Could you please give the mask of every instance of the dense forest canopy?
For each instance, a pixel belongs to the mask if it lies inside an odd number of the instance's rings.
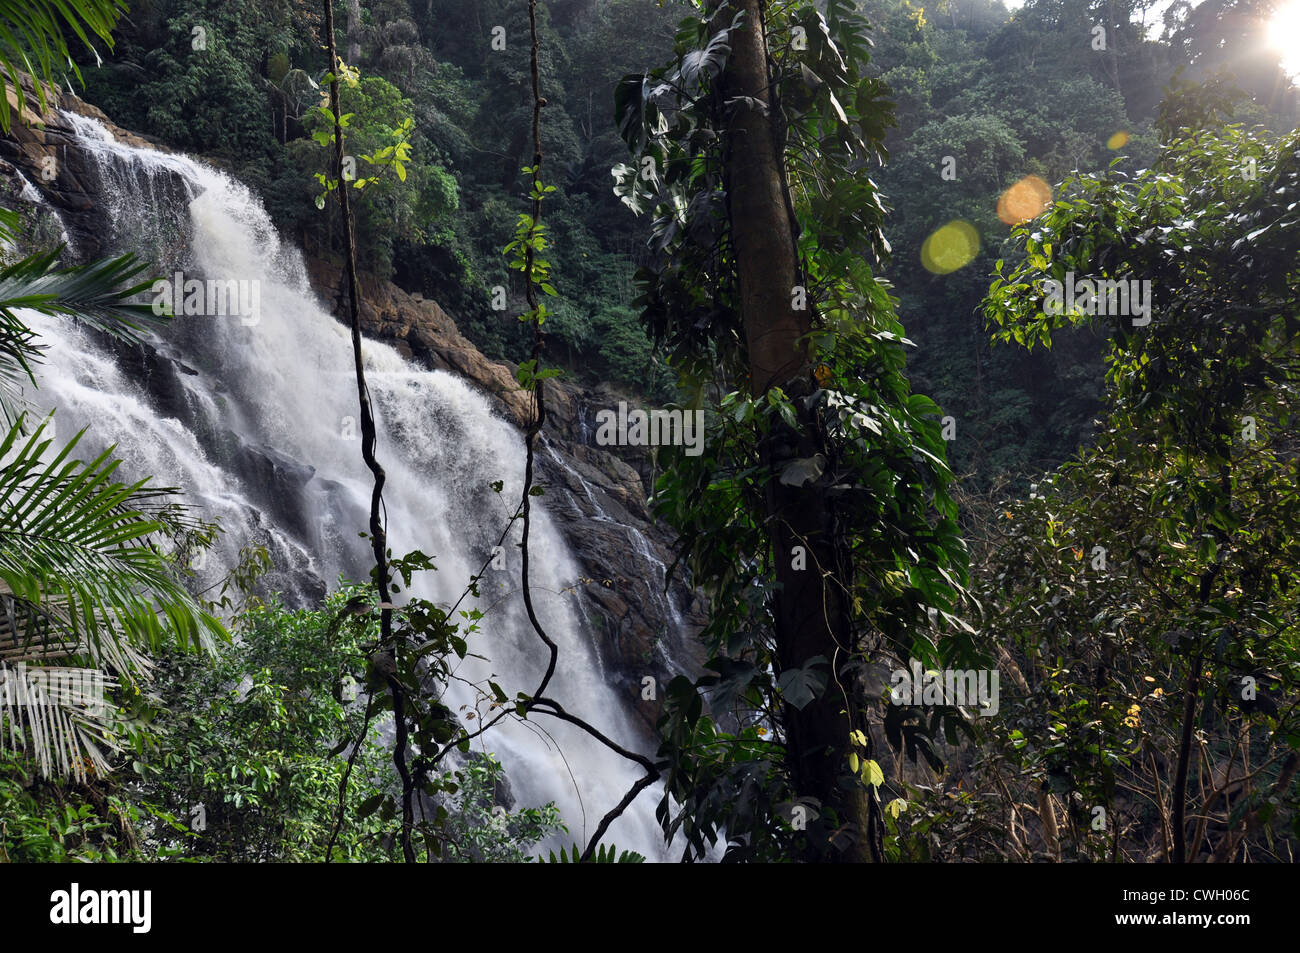
[[[1073,171],[1102,171],[1118,156],[1126,173],[1149,166],[1157,154],[1156,109],[1176,72],[1184,82],[1222,79],[1243,93],[1229,118],[1280,132],[1295,127],[1297,104],[1265,11],[1240,4],[1147,4],[1029,3],[1013,13],[1001,4],[864,4],[875,46],[867,70],[887,82],[899,122],[884,140],[890,154],[877,179],[892,213],[888,238],[896,250],[887,273],[897,290],[904,326],[919,346],[909,360],[915,383],[967,426],[952,452],[958,473],[976,472],[983,483],[1063,462],[1087,436],[1100,399],[1100,344],[1083,333],[1062,342],[1050,358],[991,347],[976,311],[1009,229],[997,217],[997,196],[1031,174],[1055,185]],[[490,289],[510,279],[500,252],[513,229],[513,195],[527,149],[526,66],[465,42],[499,23],[513,36],[527,29],[522,3],[363,4],[356,40],[364,75],[356,112],[372,125],[414,117],[412,179],[359,210],[363,264],[441,302],[490,354],[521,360],[528,346],[511,309],[492,312]],[[339,239],[314,208],[309,79],[322,69],[315,4],[144,4],[121,26],[111,62],[88,73],[86,95],[125,127],[228,164],[265,195],[275,218],[310,247]],[[569,367],[632,392],[654,380],[665,397],[668,380],[631,307],[633,270],[646,262],[640,225],[622,211],[610,190],[609,170],[627,157],[610,117],[613,87],[623,74],[666,57],[681,6],[615,1],[543,5],[543,79],[548,95],[545,147],[562,173],[550,219],[564,294],[551,318],[552,355]],[[923,265],[919,249],[928,235],[949,220],[969,221],[981,236],[977,258],[953,275],[934,276]],[[215,46],[203,62],[183,55],[199,22],[211,26]],[[1094,50],[1092,26],[1114,18],[1104,52]],[[370,142],[367,130],[357,129],[358,148]]]
[[[627,816],[643,808],[667,859],[747,861],[1292,861],[1300,833],[1299,441],[1294,418],[1300,374],[1300,142],[1294,0],[935,0],[72,0],[0,11],[6,174],[0,279],[0,673],[0,858],[12,860],[418,861],[644,860],[645,845],[620,842]],[[351,336],[339,385],[357,411],[338,450],[361,466],[347,536],[365,536],[365,572],[291,592],[276,553],[250,539],[213,584],[195,568],[232,528],[128,453],[91,453],[33,409],[49,336],[75,323],[141,378],[172,357],[209,372],[172,315],[148,306],[158,247],[112,247],[88,257],[38,220],[65,180],[39,177],[29,138],[81,101],[154,149],[189,155],[245,184],[309,273]],[[449,492],[428,519],[456,528],[490,495],[494,538],[465,541],[466,579],[399,525],[403,433],[385,377],[432,373],[373,356],[375,287],[419,296],[455,322],[457,348],[501,363],[518,429],[511,471],[463,473],[481,495]],[[691,615],[653,638],[609,710],[561,694],[574,645],[542,604],[539,575],[567,562],[546,544],[550,515],[605,479],[673,544],[660,561],[635,526],[620,547],[639,547],[692,594]],[[492,733],[502,721],[569,730],[627,772],[627,795],[571,815],[511,792],[536,767]],[[109,703],[15,693],[18,677],[92,671]],[[626,408],[670,408],[681,428],[699,419],[698,442],[628,440]],[[612,569],[569,581],[561,595],[622,605],[644,598]],[[537,675],[504,680],[507,600],[518,599],[508,638],[530,646]],[[277,491],[321,462],[259,454]],[[605,656],[593,602],[581,602],[574,631]],[[616,449],[591,425],[623,407]]]

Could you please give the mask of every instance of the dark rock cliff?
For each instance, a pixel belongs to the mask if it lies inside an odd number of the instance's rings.
[[[696,669],[701,657],[693,637],[704,623],[702,603],[679,578],[665,591],[665,566],[672,563],[672,535],[650,519],[642,474],[624,458],[589,444],[590,408],[608,401],[569,383],[551,380],[548,384],[548,422],[538,449],[539,479],[546,487],[545,503],[562,530],[582,570],[588,610],[607,671],[649,725],[657,718],[658,702],[643,699],[642,679],[653,675],[661,688],[675,674]],[[96,197],[105,184],[98,181],[95,163],[87,158],[69,121],[52,107],[99,119],[120,142],[165,152],[167,147],[114,126],[100,110],[71,96],[54,96],[48,114],[39,116],[32,96],[7,136],[0,136],[0,182],[11,197],[24,191],[24,179],[57,214],[66,229],[72,252],[80,261],[112,252],[113,228]],[[370,275],[362,277],[362,325],[365,335],[389,343],[419,365],[460,375],[491,397],[502,415],[522,428],[529,418],[528,395],[516,384],[513,366],[487,359],[437,304]],[[307,258],[311,285],[337,316],[341,311],[342,270],[335,263]],[[183,182],[171,183],[179,197],[185,195]]]

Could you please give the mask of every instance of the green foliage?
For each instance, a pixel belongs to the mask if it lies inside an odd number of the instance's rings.
[[[1055,33],[1064,26],[1005,24],[990,4],[961,4],[965,18],[988,17],[984,32],[963,28],[956,10],[928,11],[919,24],[909,4],[883,0],[863,5],[868,15],[886,31],[875,52],[876,66],[898,105],[901,128],[887,139],[892,155],[878,181],[891,206],[890,237],[894,254],[886,272],[898,291],[900,315],[918,346],[908,359],[913,383],[932,395],[959,423],[959,436],[949,447],[952,468],[979,485],[1061,461],[1088,437],[1101,393],[1095,382],[1100,366],[1097,342],[1085,333],[1063,340],[1060,353],[1033,356],[993,349],[973,316],[984,294],[990,271],[1009,228],[995,214],[1001,193],[1030,173],[1053,184],[1075,168],[1102,168],[1114,157],[1106,142],[1118,130],[1131,131],[1127,168],[1153,157],[1151,136],[1126,115],[1123,95],[1109,87],[1097,55]],[[954,219],[969,223],[979,236],[980,248],[969,264],[948,275],[933,275],[922,266],[921,249],[932,232]],[[1035,8],[1034,15],[1074,23],[1077,11]]]
[[[92,61],[86,65],[87,93],[117,121],[130,128],[160,138],[178,148],[236,163],[257,184],[263,184],[276,159],[277,143],[270,121],[271,95],[261,77],[261,62],[268,51],[291,50],[301,29],[293,5],[264,3],[257,0],[162,0],[132,11],[131,23],[121,31],[114,61],[102,65]]]
[[[359,62],[346,64],[362,73],[360,87],[344,89],[344,112],[354,114],[347,133],[359,180],[374,178],[362,156],[380,157],[408,119],[414,123],[399,137],[411,147],[405,182],[391,168],[355,195],[358,246],[364,267],[439,302],[489,356],[520,362],[530,353],[530,339],[510,313],[490,310],[491,288],[510,281],[500,262],[500,249],[511,237],[515,217],[510,200],[519,167],[532,161],[526,135],[530,117],[526,1],[496,0],[473,9],[449,2],[366,4]],[[85,64],[89,97],[120,124],[227,165],[259,191],[278,225],[299,235],[310,253],[328,257],[342,245],[336,221],[318,216],[315,203],[323,190],[315,178],[333,165],[311,138],[324,119],[315,110],[325,67],[314,4],[262,4],[252,0],[155,0],[122,25],[113,61]],[[562,298],[602,327],[589,335],[561,335],[565,365],[589,382],[606,381],[668,399],[668,374],[652,364],[649,347],[626,311],[638,233],[609,190],[608,170],[623,148],[609,121],[609,91],[618,75],[670,46],[673,11],[650,0],[609,0],[580,13],[568,4],[545,4],[539,12],[546,107],[543,142],[556,191],[551,215]],[[507,27],[507,49],[483,55],[490,42],[485,23]],[[205,28],[206,50],[193,49],[195,27]]]
[[[396,775],[373,708],[379,704],[369,660],[379,636],[378,614],[371,610],[372,589],[343,586],[316,609],[289,610],[277,604],[255,608],[242,618],[238,642],[223,649],[214,660],[172,656],[162,662],[154,703],[158,713],[150,728],[155,740],[138,755],[145,800],[186,821],[188,831],[160,822],[153,834],[160,845],[185,856],[222,861],[321,861],[334,828],[339,791],[355,744],[360,742],[346,795],[344,818],[332,856],[355,861],[393,860]],[[554,805],[508,813],[496,805],[502,767],[489,755],[474,755],[458,769],[431,779],[427,804],[429,858],[446,861],[522,861],[529,847],[559,828]]]
[[[194,825],[183,837],[161,824],[155,834],[162,844],[185,854],[227,861],[308,860],[322,858],[333,822],[333,807],[346,761],[331,755],[349,738],[359,735],[365,704],[344,703],[345,685],[360,685],[364,664],[359,654],[360,631],[354,617],[339,612],[351,592],[334,593],[324,610],[291,612],[275,604],[254,609],[241,622],[238,642],[222,650],[215,659],[174,656],[161,661],[154,702],[159,714],[151,726],[160,750],[140,752],[140,768],[146,796]],[[337,849],[343,858],[382,858],[380,819],[360,820],[344,831]],[[353,814],[371,789],[388,781],[382,747],[375,743],[376,728],[366,740],[357,769],[370,784],[357,784],[349,795]]]
[[[475,754],[453,776],[456,786],[450,797],[439,836],[444,841],[443,860],[449,862],[522,863],[532,860],[529,850],[538,842],[564,829],[558,810],[553,803],[537,808],[526,808],[510,813],[497,800],[497,793],[504,780],[504,768],[491,754]]]
[[[113,45],[112,31],[127,8],[126,0],[5,0],[0,6],[0,70],[4,75],[5,94],[12,93],[19,113],[27,106],[21,76],[24,72],[36,80],[34,86],[38,105],[43,113],[48,100],[45,86],[59,80],[66,68],[80,80],[80,74],[72,60],[66,34],[74,35],[90,51],[94,51],[92,37],[101,41],[111,49]],[[11,125],[11,105],[6,95],[0,98],[0,131],[7,133]]]
[[[145,811],[101,782],[88,786],[44,778],[22,754],[0,749],[0,802],[5,806],[0,821],[0,863],[110,862],[148,860],[135,838],[135,830],[142,818],[151,817]]]
[[[344,179],[359,193],[352,203],[361,265],[385,276],[392,272],[392,256],[399,241],[421,246],[429,240],[431,227],[458,208],[459,200],[456,182],[444,169],[414,157],[412,138],[415,123],[411,104],[394,85],[377,76],[359,77],[349,66],[340,88],[341,111],[340,122],[345,131],[348,155],[357,168],[344,170]],[[310,138],[326,152],[295,150],[293,156],[305,158],[325,193],[315,196],[316,207],[324,210],[326,194],[339,186],[333,174],[334,156],[333,116],[327,104],[308,110],[303,125]],[[332,169],[329,176],[319,170],[322,166]],[[338,211],[331,205],[330,216],[335,217]],[[337,222],[330,226],[334,231],[342,227]],[[328,84],[330,77],[327,73],[321,84]]]
[[[643,863],[645,858],[636,852],[624,850],[620,853],[614,845],[601,844],[590,862],[603,864],[610,863]],[[578,847],[575,843],[567,855],[562,848],[558,856],[552,850],[543,862],[566,864],[571,863],[579,863],[581,855]]]
[[[1161,818],[1135,804],[1138,793],[1167,783],[1194,726],[1198,759],[1215,780],[1169,798],[1194,797],[1188,860],[1205,851],[1220,861],[1234,859],[1243,843],[1253,853],[1286,857],[1278,838],[1300,835],[1294,779],[1300,736],[1293,707],[1278,703],[1300,689],[1300,610],[1292,577],[1300,512],[1294,490],[1300,319],[1300,135],[1275,142],[1229,127],[1185,136],[1169,144],[1155,168],[1132,179],[1117,173],[1074,179],[1046,216],[1017,230],[1025,261],[993,283],[986,314],[1001,337],[1046,347],[1067,324],[1097,322],[1109,333],[1107,422],[1096,447],[998,515],[999,537],[984,582],[998,629],[1012,637],[1026,668],[1030,691],[1010,706],[997,739],[1023,777],[1061,794],[1071,825],[1068,849],[1083,858],[1169,856]],[[1134,327],[1130,318],[1042,312],[1041,281],[1070,271],[1096,276],[1150,279],[1155,302],[1150,325]],[[1248,770],[1253,776],[1229,799],[1225,779]],[[1087,823],[1095,806],[1108,811],[1111,826],[1098,830]]]
[[[131,255],[63,268],[57,264],[63,249],[59,248],[35,253],[0,268],[0,421],[12,425],[23,406],[22,387],[35,384],[31,365],[39,363],[42,347],[35,343],[38,337],[15,312],[23,308],[47,315],[70,316],[91,327],[130,343],[139,342],[144,330],[160,324],[149,305],[137,304],[131,299],[150,288],[150,281],[136,281],[146,268]],[[12,213],[0,209],[0,236],[11,237],[18,220]]]
[[[122,716],[111,690],[139,694],[138,682],[148,678],[147,651],[172,642],[188,648],[208,647],[226,632],[184,589],[161,546],[204,547],[214,539],[216,528],[192,518],[168,489],[146,488],[147,479],[128,485],[112,480],[118,465],[110,448],[87,464],[71,455],[82,433],[57,450],[48,417],[24,440],[23,385],[36,386],[32,366],[41,357],[37,337],[17,312],[22,309],[72,318],[125,341],[136,342],[155,319],[148,308],[131,300],[150,285],[133,282],[145,268],[129,256],[64,268],[57,266],[61,248],[29,255],[0,267],[0,413],[8,427],[0,443],[0,597],[4,632],[12,643],[0,668],[6,683],[0,714],[0,745],[17,753],[11,763],[24,772],[28,760],[43,778],[70,777],[79,782],[108,771],[108,751],[121,751]],[[7,73],[0,127],[9,131],[9,95],[23,111],[19,60],[35,81],[40,106],[47,104],[42,82],[51,82],[56,58],[76,73],[62,29],[70,30],[93,52],[87,30],[107,41],[124,5],[101,0],[64,3],[0,4],[0,67]],[[17,245],[20,216],[4,208],[0,212],[0,238],[10,247]],[[65,833],[90,815],[70,808],[55,823]]]
[[[1236,431],[1245,398],[1286,384],[1291,366],[1286,350],[1294,332],[1294,318],[1287,315],[1295,212],[1284,203],[1294,175],[1285,144],[1272,155],[1263,142],[1232,126],[1221,133],[1199,133],[1173,143],[1156,168],[1130,181],[1122,173],[1069,180],[1059,201],[1041,219],[1016,231],[1026,258],[1015,270],[993,282],[986,313],[1002,339],[1049,347],[1058,328],[1081,323],[1102,322],[1112,334],[1107,373],[1121,411],[1160,417],[1160,435],[1174,445],[1222,456]],[[1042,281],[1063,280],[1067,271],[1100,279],[1150,280],[1154,296],[1152,325],[1142,328],[1127,316],[1117,315],[1109,323],[1076,310],[1042,308]],[[1210,303],[1217,289],[1249,288],[1224,303]],[[1236,346],[1225,355],[1217,350],[1228,326]]]
[[[856,642],[846,672],[896,657],[938,666],[974,664],[986,644],[965,624],[967,572],[947,458],[984,484],[1074,457],[1023,499],[962,514],[981,546],[976,585],[985,627],[1003,642],[1004,717],[987,723],[901,706],[865,707],[840,774],[883,817],[887,858],[1152,859],[1166,855],[1171,775],[1192,738],[1191,856],[1286,858],[1300,829],[1293,697],[1297,686],[1296,528],[1297,138],[1275,142],[1226,121],[1294,127],[1294,93],[1260,46],[1262,26],[1230,0],[1170,8],[1161,40],[1149,37],[1140,3],[1107,6],[1111,50],[1098,55],[1085,41],[1099,7],[1089,0],[1031,0],[1013,16],[991,0],[769,3],[772,77],[805,290],[816,317],[807,375],[759,398],[747,394],[726,178],[728,101],[715,82],[728,63],[730,29],[703,0],[673,35],[674,5],[638,0],[554,0],[541,6],[547,229],[507,198],[532,158],[526,0],[370,2],[343,104],[364,264],[443,303],[487,351],[519,362],[524,385],[558,373],[529,362],[533,326],[544,322],[557,356],[584,376],[708,410],[707,453],[696,459],[663,449],[654,507],[682,536],[681,562],[711,599],[706,677],[669,685],[661,728],[669,777],[659,819],[700,857],[726,830],[729,860],[790,858],[835,827],[835,816],[797,825],[782,716],[827,695],[835,668],[823,657],[783,667],[772,641],[775,551],[765,503],[774,488],[795,487],[826,501],[841,534]],[[267,557],[253,549],[207,611],[244,612],[244,638],[211,660],[169,653],[154,696],[116,691],[112,725],[70,721],[61,742],[0,751],[0,852],[13,861],[148,858],[322,859],[344,798],[336,857],[392,857],[402,793],[375,732],[391,713],[394,682],[410,697],[419,834],[428,860],[522,860],[559,826],[553,806],[504,814],[500,766],[426,687],[466,655],[480,616],[416,599],[395,612],[395,639],[381,647],[369,590],[343,589],[318,609],[293,611],[247,597]],[[339,245],[337,223],[315,215],[313,200],[332,189],[332,119],[315,107],[324,68],[313,4],[158,0],[134,10],[109,63],[90,65],[90,40],[109,41],[121,4],[0,4],[0,21],[27,24],[0,36],[0,69],[21,107],[18,67],[55,80],[70,54],[86,67],[90,96],[122,124],[227,165],[262,189],[274,217],[324,254]],[[81,465],[14,425],[0,449],[0,578],[9,626],[34,635],[33,663],[63,652],[145,687],[146,651],[220,632],[182,587],[187,554],[215,537],[158,490],[114,484],[111,455]],[[13,423],[40,348],[16,309],[75,315],[130,341],[151,316],[123,303],[137,268],[127,259],[63,271],[44,253],[0,271],[0,405]],[[1042,312],[1041,281],[1066,273],[1152,280],[1157,306],[1152,325]],[[936,276],[919,265],[925,238],[954,218],[972,224],[981,247],[964,269]],[[997,217],[998,195],[1028,173],[1055,186],[1056,203],[1015,231]],[[486,306],[492,285],[522,290],[499,256],[507,242],[517,270],[546,297],[517,321]],[[607,173],[625,147],[639,160],[615,171],[623,201],[654,216],[649,250],[637,251],[643,226],[617,206]],[[804,450],[773,473],[761,453],[774,434],[805,436]],[[134,745],[137,764],[121,781],[91,746]],[[873,726],[910,762],[891,773],[870,755]],[[419,552],[393,561],[395,592],[434,565]],[[670,67],[618,83],[623,71],[673,49]],[[505,24],[507,48],[488,54],[484,24]],[[991,349],[974,311],[988,290],[983,315],[1007,347]],[[1158,89],[1179,64],[1194,64],[1157,109]],[[955,414],[961,437],[948,448],[937,419]],[[495,684],[482,692],[493,711],[512,704]],[[639,862],[603,845],[596,862]],[[869,62],[863,14],[879,27]],[[905,367],[904,323],[920,344]],[[974,730],[979,764],[956,744]],[[630,275],[639,264],[639,300],[629,307]],[[938,174],[944,156],[956,158],[956,180]]]
[[[914,5],[896,0],[867,0],[861,7],[879,29],[873,62],[899,106],[900,128],[886,140],[893,157],[877,179],[891,206],[892,261],[887,270],[900,298],[900,315],[917,345],[908,362],[912,379],[960,422],[960,437],[950,445],[950,463],[972,488],[984,490],[1004,476],[1017,480],[1064,461],[1092,438],[1092,423],[1101,405],[1101,340],[1084,329],[1060,335],[1052,352],[992,348],[975,315],[995,260],[1016,254],[1003,245],[1010,229],[993,214],[1002,191],[1027,174],[1037,175],[1053,186],[1074,172],[1101,172],[1116,158],[1127,174],[1150,166],[1170,123],[1196,129],[1227,116],[1284,130],[1295,126],[1295,95],[1260,33],[1263,21],[1218,4],[1168,12],[1170,27],[1160,40],[1151,35],[1138,5],[1111,5],[1101,13],[1085,0],[1027,3],[1009,19],[1000,5],[982,0],[943,3],[918,17]],[[967,266],[949,275],[933,276],[920,265],[921,246],[932,232],[955,218],[971,223],[981,238],[979,252]],[[1087,41],[1096,22],[1107,23],[1108,50],[1095,52]],[[947,178],[941,174],[946,156],[956,162]],[[1128,139],[1115,150],[1110,137],[1122,132]],[[1172,81],[1162,106],[1160,89]]]
[[[0,668],[11,678],[10,663],[48,667],[81,666],[100,673],[110,689],[120,683],[134,694],[150,672],[145,653],[173,643],[188,649],[209,648],[226,633],[219,621],[199,608],[159,549],[162,542],[198,538],[210,543],[214,531],[193,519],[174,498],[175,491],[113,481],[119,463],[108,449],[87,464],[72,457],[81,433],[56,452],[43,423],[24,442],[19,419],[0,442],[0,592],[8,630],[16,648]],[[58,692],[5,703],[0,715],[8,724],[0,739],[30,753],[43,775],[69,775],[78,779],[108,771],[107,750],[121,750],[119,709],[108,699]]]
[[[597,342],[597,353],[607,379],[635,389],[649,396],[670,401],[675,396],[672,384],[673,376],[671,370],[662,363],[651,340],[640,322],[638,312],[630,307],[621,307],[591,315],[592,332]]]

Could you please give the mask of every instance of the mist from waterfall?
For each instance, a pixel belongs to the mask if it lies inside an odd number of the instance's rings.
[[[70,321],[28,316],[49,349],[32,402],[45,411],[55,406],[60,441],[88,427],[80,455],[116,443],[124,475],[174,487],[225,531],[201,576],[203,586],[220,578],[246,544],[266,545],[278,567],[272,584],[300,602],[319,594],[319,581],[369,578],[369,543],[357,535],[367,527],[371,479],[362,462],[350,336],[311,291],[300,253],[281,239],[259,200],[245,185],[199,161],[122,144],[95,120],[65,113],[94,162],[117,251],[137,251],[155,262],[158,274],[259,282],[260,308],[255,322],[238,317],[178,317],[153,343],[156,353],[131,363],[120,349]],[[378,426],[378,456],[388,475],[385,497],[390,545],[395,555],[418,549],[433,557],[439,571],[418,576],[417,594],[445,605],[456,600],[495,546],[522,492],[523,438],[474,388],[451,374],[417,368],[385,344],[366,340],[363,353]],[[523,724],[510,717],[474,744],[502,759],[519,808],[555,801],[571,833],[556,840],[583,842],[638,777],[640,771],[574,728],[540,715]],[[605,677],[573,585],[580,574],[541,497],[530,542],[533,596],[547,633],[559,644],[559,672],[547,693],[627,747],[641,747],[629,715]],[[505,546],[508,572],[486,574],[476,606],[486,612],[469,650],[490,659],[462,661],[444,699],[452,710],[487,706],[469,683],[499,682],[508,695],[535,690],[548,656],[526,620],[519,591],[518,525]],[[658,860],[665,854],[653,809],[659,795],[651,788],[612,828],[606,840]]]

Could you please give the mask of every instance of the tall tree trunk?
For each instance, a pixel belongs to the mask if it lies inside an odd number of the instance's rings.
[[[1171,804],[1173,843],[1172,862],[1182,864],[1188,861],[1186,846],[1186,809],[1188,776],[1197,705],[1199,701],[1199,681],[1202,662],[1198,654],[1194,659],[1189,672],[1185,689],[1184,706],[1175,775],[1171,785]]]
[[[730,217],[740,283],[741,309],[753,392],[757,395],[791,380],[807,365],[807,353],[798,340],[809,331],[809,310],[797,311],[793,308],[793,290],[798,283],[793,228],[786,205],[783,170],[784,156],[778,152],[778,139],[769,110],[770,101],[765,39],[761,26],[762,0],[736,0],[745,13],[744,27],[732,35],[732,52],[726,76],[727,95],[749,97],[763,107],[738,102],[729,125],[730,151],[728,164]]]
[[[347,39],[348,47],[347,64],[354,67],[359,64],[361,53],[360,33],[361,29],[361,9],[360,0],[348,0],[347,9]]]
[[[813,798],[835,814],[842,834],[833,843],[809,829],[810,858],[864,860],[870,856],[869,802],[860,786],[841,787],[857,699],[853,680],[830,677],[830,667],[846,663],[851,634],[841,582],[845,568],[833,535],[833,515],[820,493],[783,484],[775,477],[769,481],[768,505],[779,588],[774,604],[778,664],[783,672],[804,667],[819,656],[826,661],[827,691],[801,708],[786,703],[783,713],[787,763],[797,796]],[[734,0],[723,21],[729,23],[736,8],[745,11],[744,27],[732,34],[732,52],[724,79],[727,97],[749,97],[736,105],[728,126],[728,206],[737,266],[742,319],[752,393],[759,395],[779,386],[795,399],[812,391],[810,356],[801,338],[811,329],[811,310],[794,308],[794,289],[800,282],[792,218],[785,185],[784,155],[772,112],[762,0]],[[761,450],[774,475],[795,457],[811,457],[822,449],[816,421],[801,412],[800,428],[773,431]],[[804,549],[807,568],[796,568],[795,547]]]
[[[1109,0],[1107,29],[1109,30],[1107,56],[1108,74],[1112,85],[1117,93],[1123,94],[1120,80],[1118,66],[1118,55],[1119,24],[1115,12],[1115,0]]]

